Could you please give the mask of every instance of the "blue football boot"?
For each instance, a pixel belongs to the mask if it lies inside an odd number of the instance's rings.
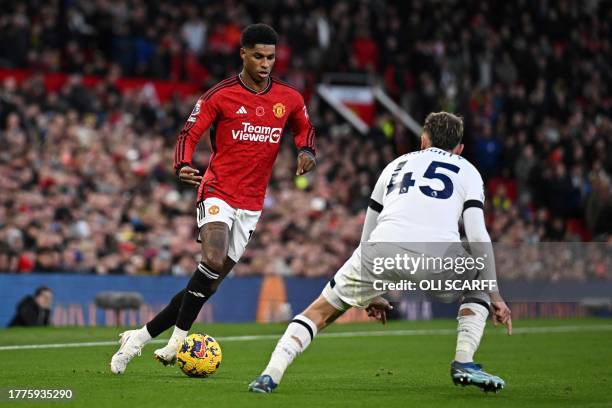
[[[505,381],[499,377],[488,373],[482,370],[482,366],[480,364],[468,363],[461,363],[454,361],[451,364],[451,377],[455,385],[463,385],[461,386],[472,385],[477,386],[487,393],[488,391],[497,392],[505,387]]]
[[[270,393],[278,386],[272,379],[269,375],[261,375],[249,384],[249,391],[253,392],[262,393]]]

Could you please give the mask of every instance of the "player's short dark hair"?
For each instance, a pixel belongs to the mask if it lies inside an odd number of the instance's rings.
[[[35,292],[35,297],[39,296],[41,293],[47,291],[52,292],[50,288],[46,286],[43,285],[38,287]]]
[[[267,25],[262,23],[248,25],[242,32],[240,41],[242,47],[247,48],[253,48],[257,44],[272,45],[276,45],[278,41],[278,35],[275,30],[271,27]]]
[[[431,113],[426,117],[423,131],[427,133],[431,142],[432,147],[436,147],[445,150],[451,150],[461,143],[463,132],[463,118],[447,112],[437,112],[435,113]]]

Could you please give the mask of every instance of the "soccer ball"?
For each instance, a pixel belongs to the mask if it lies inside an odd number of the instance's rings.
[[[215,373],[219,367],[222,360],[222,353],[219,343],[213,338],[206,334],[195,333],[188,336],[180,346],[177,351],[177,363],[181,370],[187,375],[191,377],[207,377]]]

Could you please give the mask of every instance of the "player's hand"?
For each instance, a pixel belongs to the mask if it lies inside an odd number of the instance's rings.
[[[200,183],[202,179],[202,176],[196,176],[199,174],[199,170],[193,168],[189,166],[185,166],[180,169],[179,174],[179,178],[182,182],[199,187]]]
[[[500,323],[507,326],[507,331],[508,335],[512,335],[512,324],[511,313],[510,309],[502,298],[499,294],[491,294],[491,300],[492,318],[494,326],[498,326]]]
[[[385,325],[387,321],[387,314],[386,316],[387,311],[393,310],[393,306],[384,298],[379,296],[372,300],[372,301],[366,309],[369,317],[373,317],[377,320],[381,321]]]
[[[306,151],[302,151],[298,154],[297,163],[297,167],[296,174],[297,176],[302,175],[312,170],[316,166],[316,162],[315,158],[312,153]]]

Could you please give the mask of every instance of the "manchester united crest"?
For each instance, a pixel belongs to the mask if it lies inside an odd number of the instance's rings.
[[[286,111],[286,110],[285,106],[281,103],[276,103],[273,107],[272,109],[275,116],[275,117],[280,118],[281,118],[285,115]]]
[[[214,205],[209,208],[208,212],[210,215],[214,215],[218,214],[220,209],[219,208],[217,205]]]

